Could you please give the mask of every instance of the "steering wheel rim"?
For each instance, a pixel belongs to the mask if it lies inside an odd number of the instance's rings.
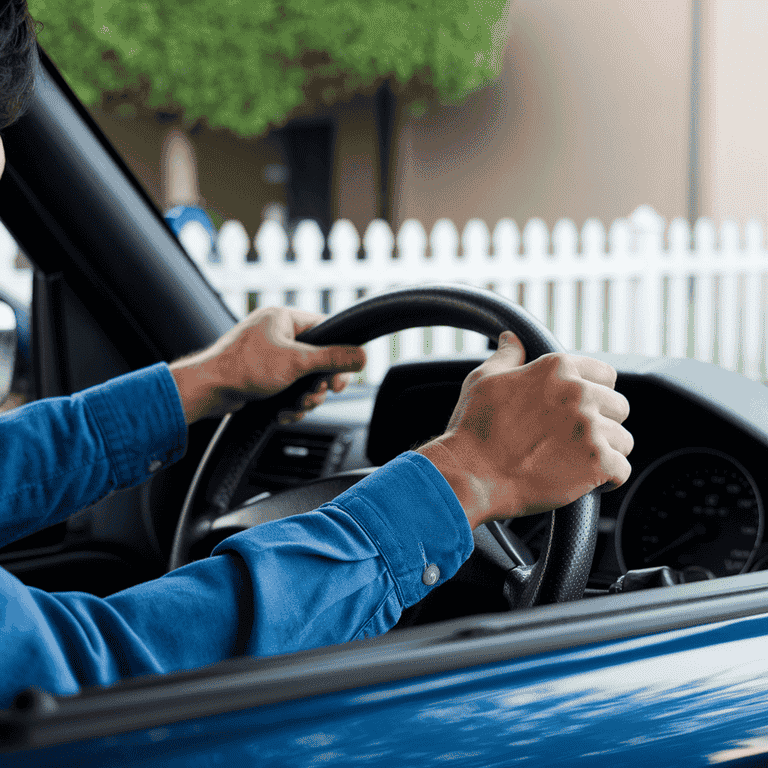
[[[492,292],[461,285],[439,284],[400,289],[361,301],[300,335],[301,340],[315,345],[362,344],[385,335],[414,327],[445,325],[482,333],[495,341],[505,329],[513,330],[521,340],[529,362],[546,353],[565,351],[553,334],[523,308]],[[301,396],[324,376],[314,375],[301,379],[279,395],[252,403],[224,417],[209,445],[192,481],[177,525],[168,570],[174,570],[189,561],[194,532],[229,513],[232,497],[246,471],[275,431],[277,413],[295,408]],[[512,565],[505,580],[504,593],[512,609],[573,600],[583,596],[595,550],[599,512],[599,491],[595,490],[552,513],[546,543],[537,562],[531,565]]]

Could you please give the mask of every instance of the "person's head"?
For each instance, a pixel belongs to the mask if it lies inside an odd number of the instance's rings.
[[[0,0],[0,131],[9,126],[21,117],[28,108],[32,97],[35,66],[37,58],[36,35],[35,23],[30,16],[26,0]],[[4,153],[0,139],[0,175],[4,167]]]

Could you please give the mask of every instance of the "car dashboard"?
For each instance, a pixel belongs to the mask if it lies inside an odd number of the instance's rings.
[[[590,593],[605,592],[625,571],[667,566],[681,573],[685,581],[703,580],[768,568],[768,544],[763,544],[767,482],[764,469],[768,464],[768,391],[763,386],[717,367],[690,360],[659,359],[602,354],[618,371],[617,389],[629,399],[631,411],[625,425],[635,438],[630,479],[620,488],[602,495],[597,545],[588,587]],[[272,493],[339,472],[378,465],[442,432],[449,419],[464,377],[480,360],[443,361],[394,365],[380,386],[352,386],[298,423],[280,428],[249,472],[239,502],[266,492]],[[507,523],[537,557],[543,545],[548,515],[517,518]]]

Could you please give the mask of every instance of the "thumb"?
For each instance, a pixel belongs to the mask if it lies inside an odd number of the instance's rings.
[[[323,372],[335,373],[340,372],[358,372],[364,367],[366,360],[366,352],[359,346],[334,345],[320,347],[308,344],[297,342],[296,347],[299,354],[299,366],[298,378],[308,373]]]
[[[498,342],[498,351],[506,356],[512,366],[520,366],[524,364],[526,355],[525,350],[519,338],[513,332],[506,330],[500,334]]]

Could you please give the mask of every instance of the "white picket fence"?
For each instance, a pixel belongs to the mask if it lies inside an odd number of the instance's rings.
[[[327,240],[331,258],[323,259],[324,238],[314,222],[301,222],[290,239],[279,223],[266,221],[252,240],[239,221],[225,222],[216,244],[217,261],[211,261],[211,240],[200,224],[189,223],[179,239],[232,310],[241,317],[253,306],[290,305],[315,311],[336,312],[360,299],[397,286],[453,281],[488,288],[519,303],[546,324],[567,348],[585,353],[604,351],[694,358],[719,365],[758,380],[766,380],[766,332],[768,297],[768,257],[760,224],[754,220],[741,229],[733,222],[725,222],[718,232],[708,219],[698,220],[692,238],[687,221],[676,219],[666,228],[664,219],[647,206],[641,206],[627,219],[615,220],[607,233],[599,220],[587,220],[580,234],[571,220],[561,219],[550,234],[542,220],[530,220],[521,232],[513,220],[500,220],[491,233],[483,221],[471,220],[460,235],[450,220],[439,220],[428,235],[418,221],[406,221],[395,236],[385,222],[374,221],[361,239],[350,221],[336,221]],[[444,328],[409,330],[369,344],[368,381],[379,382],[390,362],[428,356],[484,355],[487,341],[478,335]]]
[[[315,311],[336,312],[358,300],[394,287],[435,282],[455,282],[488,288],[521,304],[548,326],[567,348],[585,353],[603,351],[691,357],[740,372],[753,379],[765,381],[768,328],[768,257],[760,224],[753,220],[742,229],[728,221],[718,231],[708,219],[698,220],[692,236],[685,220],[666,222],[648,206],[641,206],[627,219],[615,220],[607,232],[598,220],[588,220],[580,232],[567,218],[557,222],[551,234],[541,220],[530,220],[520,232],[514,220],[500,220],[491,232],[481,220],[470,221],[460,235],[450,220],[440,220],[428,235],[418,221],[406,221],[395,236],[385,222],[374,221],[361,238],[350,221],[336,221],[328,238],[329,259],[323,259],[324,240],[315,222],[301,222],[290,239],[279,223],[266,221],[252,240],[240,222],[228,221],[221,227],[214,254],[211,241],[203,227],[192,221],[179,235],[184,246],[234,313],[242,318],[252,306],[290,305]],[[486,340],[476,334],[446,328],[413,329],[368,344],[369,363],[362,379],[378,382],[392,361],[426,357],[481,356],[487,352]],[[31,297],[30,271],[13,268],[17,246],[0,226],[0,285],[25,300]]]

